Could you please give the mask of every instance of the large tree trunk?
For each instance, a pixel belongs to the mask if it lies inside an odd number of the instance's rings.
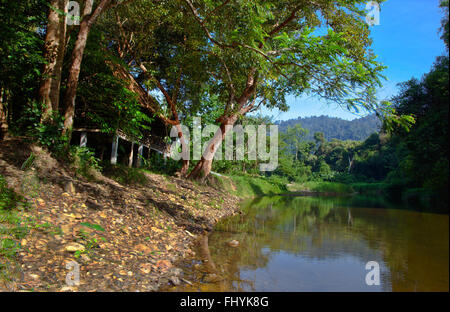
[[[226,119],[221,123],[219,128],[212,138],[209,142],[204,152],[203,153],[202,157],[187,177],[197,180],[204,181],[211,171],[213,159],[217,151],[223,142],[228,131],[230,131],[238,118],[239,114],[235,112],[235,114]]]
[[[51,96],[52,92],[52,81],[54,77],[56,63],[59,47],[58,28],[59,30],[59,14],[54,8],[60,9],[60,0],[51,0],[50,4],[45,41],[44,50],[44,56],[47,62],[44,67],[43,74],[43,79],[42,79],[39,91],[39,98],[43,106],[41,121],[47,119],[51,114],[53,108]]]
[[[190,161],[188,160],[182,160],[182,166],[180,172],[180,176],[182,177],[186,177],[187,175],[190,163]]]
[[[59,110],[60,94],[61,78],[62,72],[65,53],[66,52],[67,40],[66,36],[67,34],[67,25],[65,16],[61,16],[59,22],[59,34],[58,32],[59,40],[59,46],[58,55],[56,60],[55,73],[55,78],[53,79],[52,90],[52,96],[53,110],[58,113]],[[68,12],[66,11],[69,0],[60,0],[63,9],[66,14]]]
[[[43,74],[43,78],[40,85],[39,94],[39,99],[43,105],[41,120],[42,121],[48,120],[51,116],[52,111],[58,111],[62,65],[65,51],[65,43],[66,27],[65,16],[59,14],[55,9],[65,12],[66,5],[69,0],[51,0],[50,5],[45,42],[44,51],[44,56],[47,62],[44,67]]]
[[[249,103],[249,99],[256,93],[257,78],[255,76],[256,71],[253,67],[248,74],[246,86],[241,95],[236,102],[237,108],[234,112],[230,111],[229,102],[226,107],[223,115],[218,120],[220,123],[220,127],[208,144],[200,160],[188,176],[188,178],[199,180],[203,182],[210,173],[214,156],[222,143],[223,142],[228,131],[232,130],[234,124],[237,120],[239,116],[244,115],[252,109],[255,102]]]
[[[3,87],[1,88],[0,89],[0,141],[8,136],[8,130],[7,111],[7,107],[3,100],[5,91]]]
[[[188,142],[186,142],[185,138],[184,138],[181,126],[181,124],[178,124],[174,126],[177,128],[178,136],[178,137],[180,140],[181,145],[182,149],[182,153],[183,155],[188,154],[189,149]],[[185,177],[187,175],[189,167],[190,162],[188,158],[186,159],[182,159],[182,166],[180,171],[180,175],[181,177]]]
[[[75,109],[75,102],[78,83],[84,51],[87,43],[89,32],[94,22],[110,2],[112,0],[102,0],[98,5],[92,14],[93,2],[92,0],[86,0],[83,12],[83,17],[81,22],[79,31],[72,54],[71,63],[69,71],[69,75],[67,85],[67,89],[64,101],[65,103],[65,114],[64,129],[63,133],[70,131],[73,125]]]
[[[72,128],[75,110],[75,102],[79,76],[81,69],[81,65],[84,52],[87,42],[87,40],[91,25],[87,16],[91,14],[93,1],[87,0],[83,10],[83,19],[80,25],[80,29],[75,44],[72,54],[71,63],[69,70],[69,74],[64,102],[65,102],[65,109],[64,134]]]
[[[209,174],[210,174],[212,166],[212,160],[206,159],[203,156],[201,159],[194,168],[188,176],[188,178],[193,178],[191,179],[197,180],[204,181]]]

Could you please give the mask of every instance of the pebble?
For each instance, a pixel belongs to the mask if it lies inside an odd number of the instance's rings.
[[[85,249],[85,247],[81,244],[74,242],[72,243],[70,243],[65,246],[65,250],[69,252],[73,252],[86,250]]]
[[[35,274],[29,274],[30,277],[35,280],[39,279],[39,275]]]
[[[61,288],[60,291],[63,292],[73,292],[74,290],[73,288],[68,286],[65,286]]]
[[[169,277],[171,278],[169,279],[171,283],[175,286],[181,285],[179,284],[181,283],[179,278],[176,276],[171,276],[173,277]]]

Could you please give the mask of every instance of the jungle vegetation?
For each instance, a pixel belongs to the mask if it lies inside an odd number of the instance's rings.
[[[257,161],[247,159],[234,162],[212,161],[226,134],[226,125],[274,123],[270,118],[253,113],[263,106],[288,111],[286,96],[306,94],[327,100],[353,111],[364,110],[380,118],[381,130],[364,139],[349,135],[353,140],[330,139],[328,133],[304,130],[302,123],[288,124],[281,134],[279,164],[276,172],[266,173],[266,177],[291,182],[321,181],[355,183],[356,187],[364,188],[363,183],[384,183],[383,190],[405,197],[423,194],[448,207],[448,0],[440,1],[445,14],[442,24],[442,39],[447,43],[447,55],[439,56],[430,72],[419,79],[414,78],[402,84],[400,93],[389,102],[376,99],[376,88],[382,86],[384,66],[378,62],[371,48],[370,30],[364,19],[365,0],[310,1],[284,0],[269,1],[249,0],[200,1],[194,0],[157,1],[145,0],[79,0],[80,19],[73,18],[67,0],[44,0],[14,1],[0,0],[0,137],[24,136],[50,149],[57,157],[64,158],[74,150],[70,146],[75,120],[96,124],[103,133],[115,133],[119,128],[134,137],[141,137],[155,126],[155,119],[161,120],[166,127],[176,126],[182,149],[188,144],[180,127],[181,123],[191,127],[194,116],[202,116],[203,121],[218,125],[221,131],[214,133],[204,148],[202,159],[193,163],[187,160],[164,167],[157,160],[148,162],[149,167],[172,173],[177,170],[185,178],[203,180],[213,171],[233,175],[261,176]]]

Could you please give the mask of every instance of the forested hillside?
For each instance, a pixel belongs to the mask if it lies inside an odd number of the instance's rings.
[[[358,118],[350,121],[335,117],[325,116],[299,117],[296,119],[292,119],[276,122],[279,126],[280,131],[285,132],[287,128],[299,124],[308,131],[305,137],[306,140],[314,140],[314,132],[322,132],[324,135],[326,140],[329,141],[332,139],[347,140],[362,141],[368,138],[371,134],[380,130],[381,123],[378,117],[372,114],[365,117]]]

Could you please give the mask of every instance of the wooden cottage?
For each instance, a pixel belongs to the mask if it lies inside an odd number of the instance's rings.
[[[158,107],[155,100],[134,78],[122,65],[109,62],[107,63],[116,77],[128,83],[128,89],[138,95],[138,99],[144,113],[152,117],[151,130],[142,130],[143,138],[132,137],[128,135],[126,129],[117,129],[116,133],[111,134],[103,133],[99,126],[94,123],[86,121],[86,113],[83,108],[77,108],[75,114],[74,126],[71,144],[78,144],[83,147],[89,147],[95,149],[96,157],[102,160],[110,159],[111,164],[121,163],[130,166],[139,167],[142,163],[142,158],[147,159],[152,152],[161,154],[164,156],[168,154],[169,145],[164,141],[168,134],[167,125],[162,118],[158,116],[157,111]]]

